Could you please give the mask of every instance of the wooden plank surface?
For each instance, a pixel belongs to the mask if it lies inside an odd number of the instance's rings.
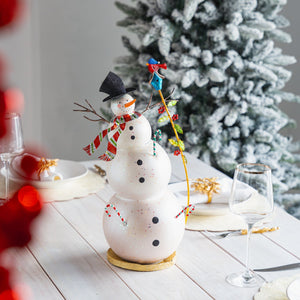
[[[45,271],[66,299],[99,299],[136,298],[134,294],[120,278],[114,273],[111,270],[103,260],[86,242],[50,203],[44,206],[44,214],[34,241],[30,246],[30,250],[39,262]],[[70,208],[76,203],[76,200],[66,202]],[[91,233],[97,235],[97,227],[89,229]],[[80,218],[80,215],[75,218]]]
[[[272,234],[263,234],[275,243],[282,247],[287,251],[288,251],[293,255],[300,261],[300,221],[282,209],[276,209],[275,211],[276,217],[273,223],[274,225],[276,221],[276,226],[279,226],[280,230],[275,232]]]
[[[200,233],[193,231],[186,231],[183,240],[179,246],[177,264],[190,278],[196,282],[211,295],[215,299],[222,299],[226,300],[235,299],[237,294],[243,297],[242,299],[251,299],[251,298],[257,289],[253,288],[249,289],[238,289],[226,283],[225,278],[229,273],[242,270],[242,266],[240,262],[235,259],[225,251]]]
[[[47,299],[59,300],[64,299],[56,287],[38,263],[34,257],[26,247],[25,249],[10,249],[5,252],[1,259],[2,264],[6,265],[11,271],[10,275],[12,284],[19,294],[24,300]]]
[[[212,298],[179,269],[176,267],[156,272],[137,272],[125,270],[110,265],[111,270],[119,276],[134,292],[140,299],[194,299],[198,297],[198,299],[210,299]],[[103,259],[106,260],[106,252],[109,247],[105,239],[102,227],[102,220],[105,204],[105,202],[101,200],[96,196],[91,196],[84,199],[73,200],[71,206],[69,202],[62,202],[54,204],[56,208],[74,227]]]

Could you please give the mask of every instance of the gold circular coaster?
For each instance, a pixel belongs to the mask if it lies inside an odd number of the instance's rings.
[[[170,267],[175,264],[176,260],[176,251],[175,251],[167,258],[158,263],[148,264],[142,264],[126,261],[121,258],[115,254],[111,248],[109,248],[107,252],[107,258],[108,260],[111,264],[121,268],[130,270],[139,271],[156,271],[165,269]]]

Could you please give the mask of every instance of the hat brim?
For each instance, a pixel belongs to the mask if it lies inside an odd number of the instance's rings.
[[[126,89],[126,93],[112,96],[111,95],[107,97],[104,99],[103,98],[103,102],[105,102],[109,100],[112,100],[121,96],[125,95],[125,94],[130,92],[136,90],[136,88],[126,88],[125,91]]]

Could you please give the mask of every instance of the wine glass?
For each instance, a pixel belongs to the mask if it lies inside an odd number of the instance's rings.
[[[13,157],[21,154],[24,149],[22,128],[20,115],[16,113],[4,113],[0,115],[1,120],[1,124],[4,128],[4,136],[0,137],[0,158],[4,165],[5,181],[5,191],[4,198],[0,198],[0,205],[2,205],[9,200],[9,166],[10,162]]]
[[[253,163],[244,163],[238,165],[235,170],[229,203],[230,209],[233,213],[242,217],[247,224],[247,241],[246,264],[246,268],[243,272],[231,274],[226,277],[227,282],[233,285],[241,287],[251,287],[260,286],[263,282],[262,278],[249,269],[249,242],[252,229],[255,223],[261,221],[273,212],[273,194],[271,176],[271,170],[269,166],[263,164]]]

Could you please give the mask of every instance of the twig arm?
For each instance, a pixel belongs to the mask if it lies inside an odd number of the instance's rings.
[[[91,119],[85,116],[83,117],[90,121],[103,121],[109,123],[109,121],[108,121],[96,112],[96,111],[93,107],[88,101],[86,98],[85,101],[87,104],[87,106],[85,106],[81,104],[75,102],[73,103],[82,109],[73,109],[73,111],[77,111],[87,113],[91,113],[97,116],[100,119]]]

